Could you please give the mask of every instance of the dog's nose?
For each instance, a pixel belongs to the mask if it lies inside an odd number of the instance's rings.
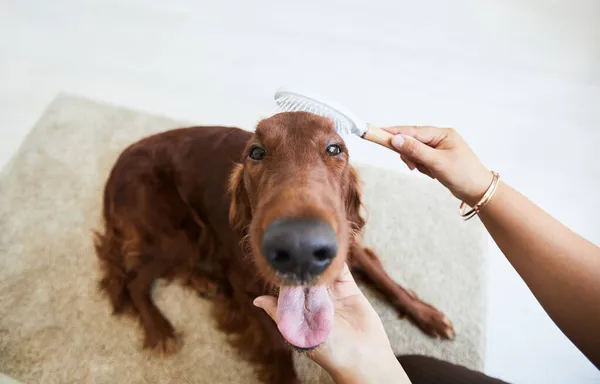
[[[263,235],[262,242],[262,252],[271,266],[278,272],[289,277],[305,281],[310,280],[324,271],[337,254],[337,235],[331,226],[323,220],[314,218],[287,218],[273,221],[267,228]]]

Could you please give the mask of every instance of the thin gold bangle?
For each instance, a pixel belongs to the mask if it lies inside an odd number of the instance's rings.
[[[492,170],[493,177],[492,181],[490,185],[479,202],[473,206],[471,210],[465,212],[465,207],[469,206],[463,201],[462,201],[459,207],[459,214],[463,217],[465,221],[480,213],[482,209],[486,206],[494,195],[497,189],[500,179],[500,175],[496,172]]]

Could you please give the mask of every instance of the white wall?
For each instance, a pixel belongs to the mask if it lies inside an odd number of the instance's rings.
[[[271,94],[280,84],[298,84],[338,100],[376,124],[425,124],[457,127],[490,168],[569,226],[596,243],[600,243],[600,161],[597,152],[600,142],[600,2],[596,0],[414,1],[394,0],[289,2],[269,0],[240,1],[154,0],[53,0],[0,0],[0,166],[6,161],[56,92],[66,91],[192,121],[250,127],[271,108]],[[489,324],[486,372],[517,383],[600,383],[600,374],[553,325],[497,249],[490,246]],[[354,141],[351,149],[355,159],[394,168],[402,167],[395,155],[380,149],[368,156],[373,147]]]

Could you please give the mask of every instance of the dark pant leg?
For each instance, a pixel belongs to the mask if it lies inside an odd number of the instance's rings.
[[[396,357],[406,372],[413,384],[501,384],[506,382],[487,376],[480,372],[474,371],[467,368],[434,358],[426,356],[414,355],[405,355]]]

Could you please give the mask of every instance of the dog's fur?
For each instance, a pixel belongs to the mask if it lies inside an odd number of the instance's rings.
[[[157,278],[178,279],[214,301],[214,316],[221,330],[236,336],[232,340],[245,358],[257,364],[259,376],[266,382],[296,382],[291,350],[268,315],[252,305],[254,297],[267,294],[276,296],[281,280],[268,265],[260,250],[261,236],[268,224],[279,217],[317,217],[329,223],[337,234],[339,252],[325,272],[313,283],[328,284],[339,272],[345,262],[364,279],[380,290],[401,315],[405,315],[425,332],[436,337],[451,338],[455,335],[451,325],[443,314],[394,282],[385,272],[376,254],[359,243],[364,221],[360,214],[361,199],[358,175],[348,163],[348,152],[330,120],[312,114],[298,112],[279,114],[260,122],[254,134],[236,128],[214,127],[196,127],[173,130],[146,138],[130,146],[121,154],[108,179],[104,194],[104,231],[96,234],[96,248],[103,272],[101,287],[109,298],[115,313],[129,313],[140,320],[145,336],[144,346],[166,355],[175,352],[178,345],[173,327],[154,304],[151,297],[151,285]],[[256,145],[268,150],[263,161],[254,161],[247,155]],[[342,152],[334,157],[325,152],[331,143],[341,146]]]

